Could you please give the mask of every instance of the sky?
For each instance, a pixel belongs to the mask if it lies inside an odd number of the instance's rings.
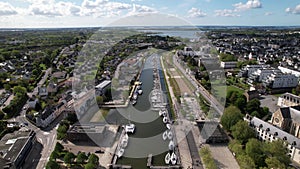
[[[225,26],[300,26],[300,0],[0,0],[0,28],[26,28],[71,27],[95,27],[106,26],[121,20],[123,24],[127,24],[131,26],[150,25],[160,26],[167,25],[181,25],[204,26],[208,25]],[[172,22],[177,19],[183,22]],[[141,22],[134,21],[138,18]]]

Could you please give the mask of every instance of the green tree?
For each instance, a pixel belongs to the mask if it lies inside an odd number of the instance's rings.
[[[243,113],[244,111],[244,110],[246,103],[246,99],[243,97],[239,97],[239,99],[238,97],[234,103],[235,106],[239,108]]]
[[[76,156],[71,152],[67,152],[64,157],[64,161],[65,163],[70,165],[70,163],[71,165],[74,160]]]
[[[14,86],[13,89],[13,93],[15,94],[19,93],[23,95],[27,93],[27,89],[25,87],[19,86]]]
[[[287,154],[288,153],[287,148],[282,140],[277,140],[275,141],[266,143],[264,146],[264,151],[267,156],[271,158],[275,158],[281,163],[287,166],[290,162],[290,159]],[[275,160],[270,160],[273,161]]]
[[[233,106],[230,106],[225,109],[224,113],[221,118],[221,123],[224,128],[228,131],[229,131],[232,126],[236,124],[239,120],[242,120],[243,116],[243,115],[239,109],[237,107]]]
[[[8,91],[12,90],[11,89],[11,86],[8,84],[4,84],[4,89]]]
[[[265,161],[264,163],[265,155],[262,149],[263,145],[264,144],[256,139],[252,138],[250,139],[249,140],[246,145],[246,154],[253,159],[256,165],[259,166],[265,166]]]
[[[243,146],[241,142],[238,140],[234,140],[236,139],[232,140],[231,140],[228,145],[229,149],[237,155],[235,156],[244,155],[245,155],[245,151],[243,150]]]
[[[260,101],[257,99],[253,99],[249,101],[246,105],[246,112],[248,112],[250,114],[254,111],[260,112]]]
[[[51,161],[47,162],[46,167],[46,169],[59,169],[60,168],[59,164],[55,161],[49,160]]]
[[[243,143],[247,142],[249,140],[247,139],[253,138],[255,137],[255,133],[254,132],[249,126],[247,122],[243,121],[240,121],[235,124],[235,125],[231,127],[232,134],[235,139],[239,140]]]
[[[57,151],[53,151],[50,156],[50,159],[55,161],[58,157],[59,159],[59,153]]]
[[[84,168],[85,169],[96,169],[96,166],[95,165],[91,163],[87,163]]]
[[[88,159],[88,163],[91,163],[97,166],[98,166],[99,162],[99,157],[94,154],[90,154]]]
[[[84,164],[85,162],[88,158],[84,152],[80,152],[77,156],[76,162],[80,164]]]
[[[255,163],[253,159],[247,155],[239,155],[237,158],[237,160],[239,164],[241,169],[252,169],[256,168],[256,167]]]
[[[104,100],[102,96],[98,96],[97,95],[96,100],[98,104],[103,104]]]
[[[54,151],[58,152],[58,153],[62,152],[64,148],[63,145],[58,142],[57,142],[55,146]]]
[[[280,162],[276,157],[267,157],[265,161],[268,167],[269,168],[278,169],[282,169],[286,168],[285,164]]]

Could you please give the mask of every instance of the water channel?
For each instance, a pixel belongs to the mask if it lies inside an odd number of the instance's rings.
[[[124,154],[121,158],[118,159],[117,164],[124,165],[130,165],[134,169],[147,169],[147,158],[149,154],[153,154],[153,159],[152,164],[155,166],[161,166],[165,165],[164,159],[166,154],[168,150],[168,145],[170,140],[163,140],[162,137],[163,132],[167,129],[157,111],[152,110],[152,106],[151,101],[149,96],[153,89],[154,84],[153,69],[153,62],[154,58],[158,61],[157,66],[159,71],[161,86],[163,93],[167,93],[164,78],[164,76],[161,68],[159,56],[154,54],[147,58],[139,80],[142,82],[142,86],[143,94],[138,96],[138,99],[136,105],[125,108],[115,109],[111,110],[109,114],[106,119],[108,123],[121,125],[130,123],[134,123],[136,127],[135,133],[129,135],[129,142]],[[167,98],[165,94],[164,98],[167,102]],[[167,108],[170,112],[168,103]]]

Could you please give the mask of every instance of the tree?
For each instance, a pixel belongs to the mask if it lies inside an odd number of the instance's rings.
[[[46,169],[59,169],[60,168],[59,164],[55,161],[50,160],[47,164],[46,167]]]
[[[54,151],[58,152],[58,153],[62,152],[64,148],[63,145],[58,142],[57,142],[55,146]]]
[[[94,154],[90,154],[89,158],[88,159],[88,163],[91,163],[97,166],[98,166],[99,162],[99,157]]]
[[[229,131],[232,126],[236,124],[240,119],[241,121],[243,117],[243,113],[242,115],[241,112],[237,107],[233,106],[230,106],[225,109],[224,113],[221,118],[221,123],[224,128],[228,131]]]
[[[243,121],[240,121],[235,124],[235,125],[231,127],[232,134],[235,139],[239,140],[243,143],[247,142],[249,140],[247,139],[253,138],[255,137],[255,133],[254,132],[249,126],[247,122]]]
[[[253,99],[249,101],[246,105],[246,113],[247,111],[250,115],[253,111],[257,111],[260,112],[260,101],[257,99]]]
[[[13,87],[13,93],[15,94],[19,93],[23,95],[27,93],[27,89],[24,87],[20,86],[17,86]]]
[[[98,104],[103,104],[104,100],[102,96],[96,96],[96,100]]]
[[[67,164],[71,164],[74,160],[76,156],[72,153],[70,152],[69,152],[65,154],[64,158],[64,162]]]
[[[234,103],[235,106],[239,108],[243,113],[244,111],[244,110],[246,103],[246,99],[243,97],[239,97],[239,99],[238,97]]]
[[[80,164],[86,163],[85,162],[88,158],[84,152],[80,152],[77,156],[76,162]]]
[[[276,157],[267,157],[265,161],[268,167],[268,168],[281,169],[286,168],[285,164],[280,162]]]
[[[254,162],[252,158],[247,155],[241,155],[237,157],[237,162],[238,160],[241,169],[252,169],[256,168],[255,162]]]
[[[265,166],[265,161],[264,163],[265,155],[262,149],[263,145],[263,143],[253,138],[251,140],[250,138],[246,145],[246,154],[253,159],[256,165],[259,166]]]
[[[57,151],[53,151],[50,156],[50,160],[51,159],[55,161],[58,157],[59,159],[59,155]]]
[[[275,141],[266,143],[264,147],[264,151],[267,156],[271,158],[275,158],[281,163],[282,163],[287,166],[290,162],[290,159],[287,154],[288,153],[287,148],[282,140],[277,140]],[[270,162],[274,162],[276,160],[270,159],[269,163]]]
[[[85,169],[95,169],[97,167],[95,165],[91,163],[87,163],[84,168]]]
[[[245,151],[243,150],[243,146],[241,142],[239,140],[235,140],[235,138],[233,141],[232,139],[228,145],[229,149],[237,155],[235,156],[245,155]]]

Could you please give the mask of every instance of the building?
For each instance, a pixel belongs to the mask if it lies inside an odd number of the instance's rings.
[[[13,133],[6,134],[0,141],[0,168],[9,169],[20,169],[24,163],[26,158],[27,157],[36,141],[36,137],[34,132],[30,130],[26,130],[22,127],[20,130]]]
[[[267,87],[274,89],[287,88],[293,88],[297,86],[298,84],[298,78],[294,75],[290,74],[276,73],[272,73],[272,74],[268,76],[262,81],[264,86]]]
[[[288,154],[292,160],[298,163],[300,163],[300,139],[288,133],[273,125],[258,118],[254,117],[253,118],[248,115],[243,119],[248,122],[251,128],[252,127],[253,128],[256,134],[257,139],[261,140],[262,141],[267,141],[271,142],[275,140],[282,140],[286,142],[287,144]]]
[[[222,62],[220,63],[220,67],[224,68],[225,69],[230,69],[238,67],[237,66],[237,62],[235,61],[231,61],[233,62]]]
[[[48,92],[46,87],[38,87],[38,95],[42,98],[46,98],[48,96]]]
[[[269,76],[274,73],[281,73],[281,71],[277,69],[271,68],[265,68],[263,69],[258,69],[251,74],[250,75],[248,79],[248,83],[252,84],[254,82],[261,82]]]
[[[218,122],[212,121],[198,121],[197,123],[198,129],[199,127],[201,141],[204,143],[210,144],[219,143],[227,143],[229,140],[227,135],[224,131],[220,126]]]
[[[251,74],[259,69],[270,68],[270,65],[260,64],[262,65],[248,65],[242,68],[240,72],[239,72],[237,76],[240,77],[249,77]]]
[[[44,128],[50,125],[57,117],[61,115],[67,107],[67,104],[65,100],[62,100],[58,105],[54,106],[49,106],[45,108],[43,112],[39,114],[39,115],[36,119],[36,124],[39,128],[40,127]]]
[[[296,106],[300,105],[300,96],[295,95],[290,93],[286,93],[282,95],[278,98],[278,102],[277,105],[281,107],[285,107]]]
[[[31,97],[30,99],[29,97],[28,104],[28,108],[30,108],[34,109],[39,102],[38,98],[36,97]]]
[[[259,92],[256,90],[251,90],[249,91],[245,91],[244,95],[245,95],[247,102],[248,102],[253,99],[257,98],[257,100],[260,96],[259,97]]]
[[[272,124],[293,135],[299,138],[300,138],[300,106],[295,106],[293,107],[282,107],[278,109],[278,110],[274,112],[270,121]]]
[[[109,87],[111,84],[111,80],[105,80],[103,81],[99,84],[96,86],[95,87],[95,88],[97,95],[101,95],[105,93],[105,92]]]
[[[300,77],[300,72],[298,71],[287,68],[280,66],[278,66],[278,69],[282,71],[284,73],[292,74],[296,76],[296,77]]]

